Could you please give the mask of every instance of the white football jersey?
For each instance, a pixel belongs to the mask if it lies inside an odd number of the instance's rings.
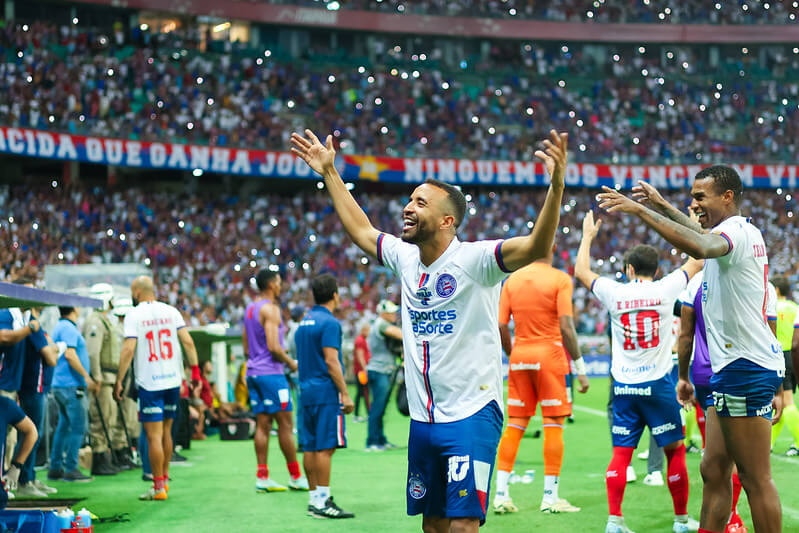
[[[775,296],[768,297],[768,261],[765,243],[759,230],[742,216],[734,216],[727,219],[710,231],[725,238],[729,244],[729,252],[723,256],[705,261],[702,288],[702,300],[705,319],[709,354],[713,372],[718,373],[728,364],[740,358],[746,359],[767,369],[779,371],[785,368],[781,346],[767,324],[769,301],[776,301]]]
[[[776,288],[770,281],[768,282],[767,291],[766,316],[767,320],[772,320],[776,321],[778,317],[777,308],[777,295]]]
[[[497,325],[501,281],[510,273],[504,268],[500,251],[501,241],[460,242],[456,237],[443,254],[427,268],[422,264],[417,246],[390,235],[382,234],[378,237],[377,259],[401,278],[402,294],[402,323],[406,386],[411,416],[414,420],[431,423],[443,423],[466,419],[494,400],[502,410],[503,398],[501,357],[502,349]]]
[[[181,346],[177,334],[178,329],[185,327],[184,319],[177,309],[162,302],[153,301],[140,303],[128,312],[124,321],[124,338],[135,338],[137,342],[134,363],[136,383],[139,387],[151,391],[156,391],[179,387],[183,379],[183,367]]]
[[[635,384],[660,379],[672,370],[673,365],[672,350],[674,342],[672,327],[674,305],[681,292],[685,290],[689,280],[687,273],[680,269],[657,281],[636,280],[629,283],[620,283],[608,278],[597,278],[590,289],[611,314],[612,360],[611,372],[615,381],[626,384]]]

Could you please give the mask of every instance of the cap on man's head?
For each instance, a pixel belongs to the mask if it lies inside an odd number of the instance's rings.
[[[383,300],[378,303],[377,310],[378,314],[387,313],[393,313],[398,312],[399,306],[389,300]]]
[[[132,299],[128,297],[121,297],[112,299],[114,307],[112,311],[113,315],[124,317],[133,307]]]
[[[113,288],[109,283],[97,283],[90,288],[89,295],[90,297],[101,300],[103,303],[102,310],[108,310],[114,294]]]

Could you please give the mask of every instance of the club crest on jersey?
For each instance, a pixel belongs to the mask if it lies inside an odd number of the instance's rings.
[[[455,291],[457,287],[457,281],[453,275],[445,273],[439,276],[436,282],[435,287],[437,295],[442,298],[449,298]]]
[[[413,476],[408,479],[408,492],[410,496],[414,499],[418,500],[424,497],[426,493],[426,487],[423,482],[419,477]]]

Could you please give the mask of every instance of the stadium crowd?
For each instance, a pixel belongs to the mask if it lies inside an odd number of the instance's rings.
[[[726,3],[710,0],[690,2],[671,2],[667,0],[635,0],[620,2],[610,2],[590,0],[543,1],[525,0],[494,0],[485,2],[430,0],[343,0],[334,2],[338,8],[377,11],[403,14],[503,18],[538,19],[563,22],[671,23],[678,24],[788,24],[795,20],[799,10],[796,2],[766,2],[742,0]],[[280,0],[271,0],[272,3],[288,3],[316,7],[333,4],[332,0],[305,0],[301,2]]]
[[[284,307],[308,306],[309,280],[320,272],[334,273],[341,287],[348,338],[355,338],[363,311],[373,311],[381,299],[398,300],[396,281],[388,271],[363,255],[345,236],[324,192],[307,190],[290,197],[275,195],[223,196],[210,192],[182,196],[169,192],[152,193],[136,188],[116,189],[46,186],[6,187],[0,194],[0,239],[12,244],[0,251],[0,278],[9,280],[21,275],[40,278],[44,264],[137,262],[152,267],[162,298],[182,311],[189,326],[221,321],[239,325],[254,289],[250,280],[261,267],[279,264],[284,278]],[[469,193],[469,215],[459,235],[464,240],[508,237],[527,232],[542,203],[545,191],[538,189],[523,190],[479,190]],[[795,283],[799,277],[799,230],[792,220],[797,201],[786,191],[748,190],[742,212],[752,217],[763,231],[769,250],[771,274],[788,274]],[[580,237],[580,220],[585,211],[596,207],[595,190],[570,189],[566,191],[555,266],[572,274]],[[603,232],[594,245],[595,258],[604,258],[596,271],[610,275],[621,271],[622,252],[636,242],[663,242],[653,233],[625,218],[613,217],[614,232]],[[405,197],[389,194],[357,194],[376,227],[398,234]],[[578,332],[601,333],[606,329],[607,318],[584,288],[574,289]],[[662,257],[662,270],[671,270],[684,259],[675,251]],[[687,205],[687,191],[665,195],[680,205]]]
[[[795,160],[799,149],[799,48],[786,47],[725,49],[721,63],[712,63],[706,50],[632,45],[561,45],[557,43],[492,42],[486,53],[464,53],[454,61],[433,43],[402,47],[394,36],[372,35],[374,62],[343,45],[333,51],[315,41],[301,59],[277,50],[249,49],[245,43],[202,43],[197,31],[176,31],[163,35],[139,28],[124,32],[121,24],[102,30],[37,22],[27,23],[9,21],[0,34],[0,124],[102,136],[284,150],[291,131],[305,127],[334,132],[340,149],[347,153],[417,157],[452,157],[482,159],[531,159],[537,141],[552,127],[570,132],[574,161],[625,163],[767,162]]]

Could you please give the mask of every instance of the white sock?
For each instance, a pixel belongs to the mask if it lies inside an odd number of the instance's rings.
[[[553,503],[557,502],[558,498],[558,492],[559,476],[545,475],[544,480],[545,483],[543,500],[548,503]]]
[[[500,497],[507,497],[509,492],[509,484],[510,472],[498,470],[496,479],[497,487],[496,491],[495,496]]]
[[[317,498],[316,493],[317,495],[317,491],[318,490],[314,489],[309,491],[309,505],[316,507]]]
[[[321,486],[317,485],[317,490],[316,488],[317,496],[317,507],[321,508],[324,507],[325,503],[330,496],[330,490],[329,486]]]

